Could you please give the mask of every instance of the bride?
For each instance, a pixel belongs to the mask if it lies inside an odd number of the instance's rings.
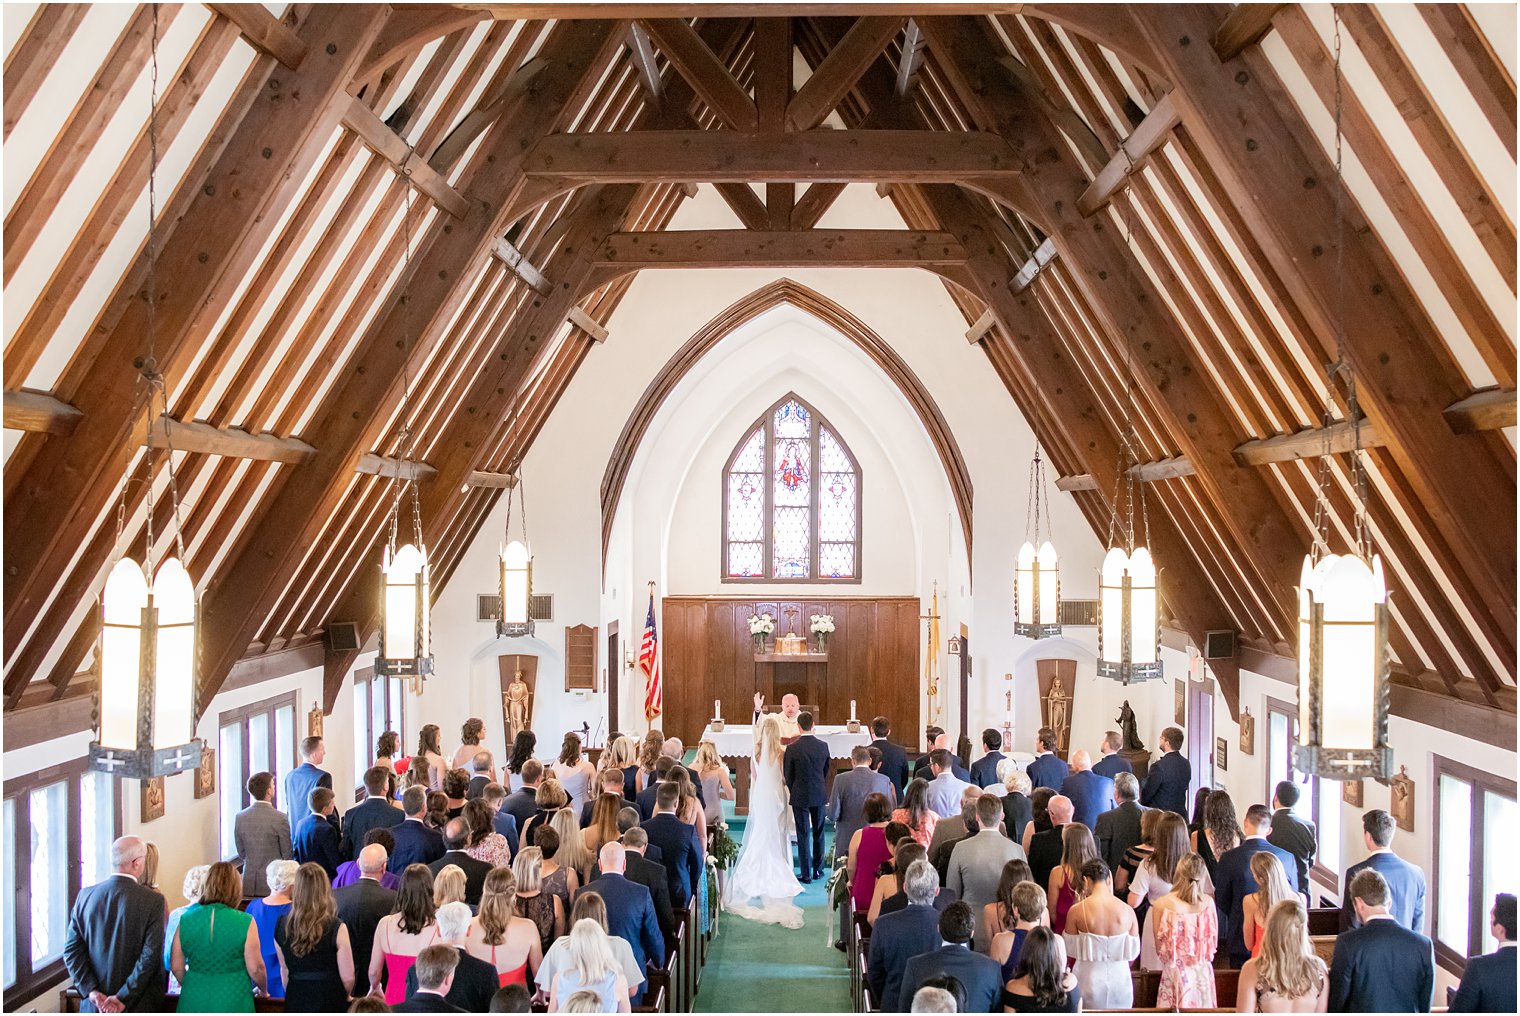
[[[787,793],[783,779],[780,725],[775,715],[766,715],[757,729],[751,764],[752,771],[748,814],[740,853],[726,884],[723,903],[725,909],[742,917],[794,929],[803,927],[804,913],[791,899],[804,890],[794,873],[786,825]]]

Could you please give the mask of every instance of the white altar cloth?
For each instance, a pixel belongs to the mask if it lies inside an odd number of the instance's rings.
[[[702,731],[701,740],[712,740],[720,756],[739,757],[750,757],[753,751],[754,729],[750,724],[726,723],[722,731],[714,732],[710,725]],[[869,745],[872,739],[868,725],[863,723],[859,732],[851,734],[844,725],[815,725],[813,733],[827,745],[831,758],[847,758],[856,745]]]

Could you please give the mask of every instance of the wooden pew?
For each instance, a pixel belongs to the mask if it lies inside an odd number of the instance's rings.
[[[59,990],[59,1012],[64,1013],[81,1013],[82,998],[77,989],[72,987]],[[260,996],[254,999],[254,1012],[259,1013],[285,1013],[284,999],[274,999]],[[176,1013],[178,1003],[178,993],[166,995],[164,1005],[156,1011],[166,1013]]]
[[[1340,930],[1340,909],[1335,907],[1322,907],[1320,908],[1310,908],[1307,912],[1308,919],[1307,923],[1309,936],[1336,936]]]
[[[1311,935],[1310,942],[1319,958],[1324,961],[1327,966],[1331,963],[1337,938],[1335,935]]]

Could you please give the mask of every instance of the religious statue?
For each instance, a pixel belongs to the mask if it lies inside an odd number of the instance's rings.
[[[519,664],[512,680],[503,696],[504,713],[506,718],[506,742],[510,747],[519,732],[530,729],[531,705],[531,692],[524,679],[523,670]]]
[[[1058,672],[1053,679],[1046,697],[1048,709],[1047,714],[1047,725],[1057,732],[1058,749],[1064,751],[1068,746],[1069,722],[1068,707],[1072,698],[1064,689],[1064,684]]]
[[[1145,747],[1138,735],[1136,717],[1129,703],[1126,699],[1122,704],[1120,713],[1116,720],[1120,726],[1123,739],[1123,751],[1146,751]]]

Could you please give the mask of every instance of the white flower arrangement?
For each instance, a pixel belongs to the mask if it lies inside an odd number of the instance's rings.
[[[810,616],[811,626],[810,630],[814,634],[828,634],[835,632],[835,622],[831,614],[816,614]]]
[[[758,615],[752,615],[747,619],[751,636],[771,635],[775,629],[775,620],[768,612]]]

